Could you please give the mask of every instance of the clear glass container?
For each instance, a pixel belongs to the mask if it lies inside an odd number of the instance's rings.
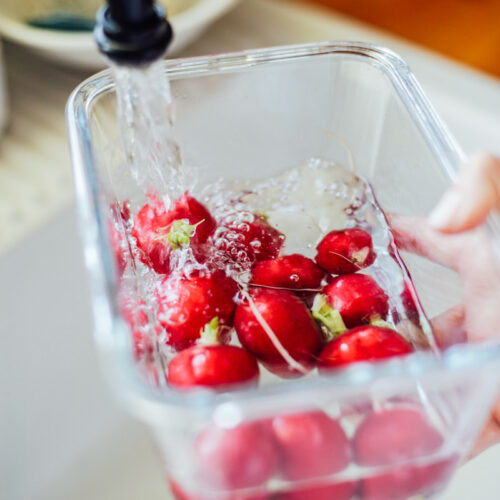
[[[109,207],[130,199],[144,202],[144,195],[130,178],[119,177],[124,159],[117,122],[114,83],[108,70],[82,83],[72,94],[66,111],[85,254],[92,287],[96,341],[113,388],[132,413],[149,425],[156,438],[168,479],[177,498],[185,500],[343,499],[402,500],[419,495],[427,499],[439,494],[471,446],[490,412],[500,381],[500,345],[490,340],[458,345],[443,352],[431,347],[406,358],[374,364],[361,363],[327,376],[309,376],[223,394],[201,389],[182,393],[144,378],[134,361],[131,329],[119,306],[120,278],[110,230],[113,214]],[[352,161],[357,174],[368,181],[384,213],[427,215],[451,183],[463,154],[423,94],[406,63],[387,49],[361,43],[327,42],[165,62],[176,107],[176,130],[186,165],[199,165],[197,185],[207,185],[222,177],[230,181],[251,181],[277,175],[317,157],[345,166]],[[427,316],[431,318],[461,301],[462,287],[456,273],[427,259],[407,253],[401,254]],[[288,441],[287,453],[274,456],[269,428],[281,428],[283,440],[294,427],[303,431]],[[480,229],[492,253],[500,247],[497,221],[491,220]],[[498,258],[491,261],[492,279],[498,279]],[[329,414],[329,431],[322,426],[321,410]],[[341,431],[330,428],[340,423]]]

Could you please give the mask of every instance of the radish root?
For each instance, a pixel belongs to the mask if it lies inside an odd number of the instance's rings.
[[[345,260],[351,264],[358,268],[358,270],[362,270],[364,268],[360,266],[357,263],[345,256],[336,252],[329,250],[328,253],[330,253]]]
[[[327,130],[323,129],[322,128],[322,132],[329,136],[333,138],[344,147],[347,153],[349,161],[349,165],[352,172],[355,172],[354,165],[354,159],[352,151],[348,144],[345,140],[331,132]]]

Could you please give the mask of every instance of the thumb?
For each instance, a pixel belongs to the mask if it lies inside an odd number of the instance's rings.
[[[485,220],[490,211],[500,207],[500,160],[490,155],[477,155],[472,157],[462,168],[458,175],[455,185],[445,194],[428,218],[429,225],[440,231],[452,233],[466,231],[475,227]]]
[[[428,222],[424,217],[414,216],[403,216],[396,214],[387,214],[389,223],[398,248],[427,258],[446,267],[456,270],[458,269],[464,248],[463,235],[456,235],[444,234],[431,227]]]

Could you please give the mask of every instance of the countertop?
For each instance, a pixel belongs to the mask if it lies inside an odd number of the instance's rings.
[[[76,226],[70,168],[63,115],[65,101],[72,88],[87,75],[44,62],[17,47],[7,46],[6,51],[13,121],[0,146],[0,284],[0,360],[2,380],[16,380],[3,399],[7,403],[0,422],[0,497],[12,500],[81,500],[91,498],[95,500],[160,499],[165,496],[165,487],[153,446],[144,428],[122,412],[109,395],[98,366],[92,342],[89,300]],[[214,26],[184,54],[196,55],[275,45],[331,39],[352,39],[369,41],[385,45],[400,53],[409,63],[430,98],[466,151],[486,149],[500,154],[500,85],[497,81],[330,12],[287,2],[263,0],[247,0]],[[444,500],[497,500],[500,496],[499,466],[500,448],[496,447],[463,467],[445,496]],[[24,362],[20,368],[19,355]]]

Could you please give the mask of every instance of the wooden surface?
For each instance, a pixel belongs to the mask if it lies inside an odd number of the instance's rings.
[[[500,0],[304,0],[310,3],[323,5],[398,35],[426,47],[444,54],[500,78]]]

